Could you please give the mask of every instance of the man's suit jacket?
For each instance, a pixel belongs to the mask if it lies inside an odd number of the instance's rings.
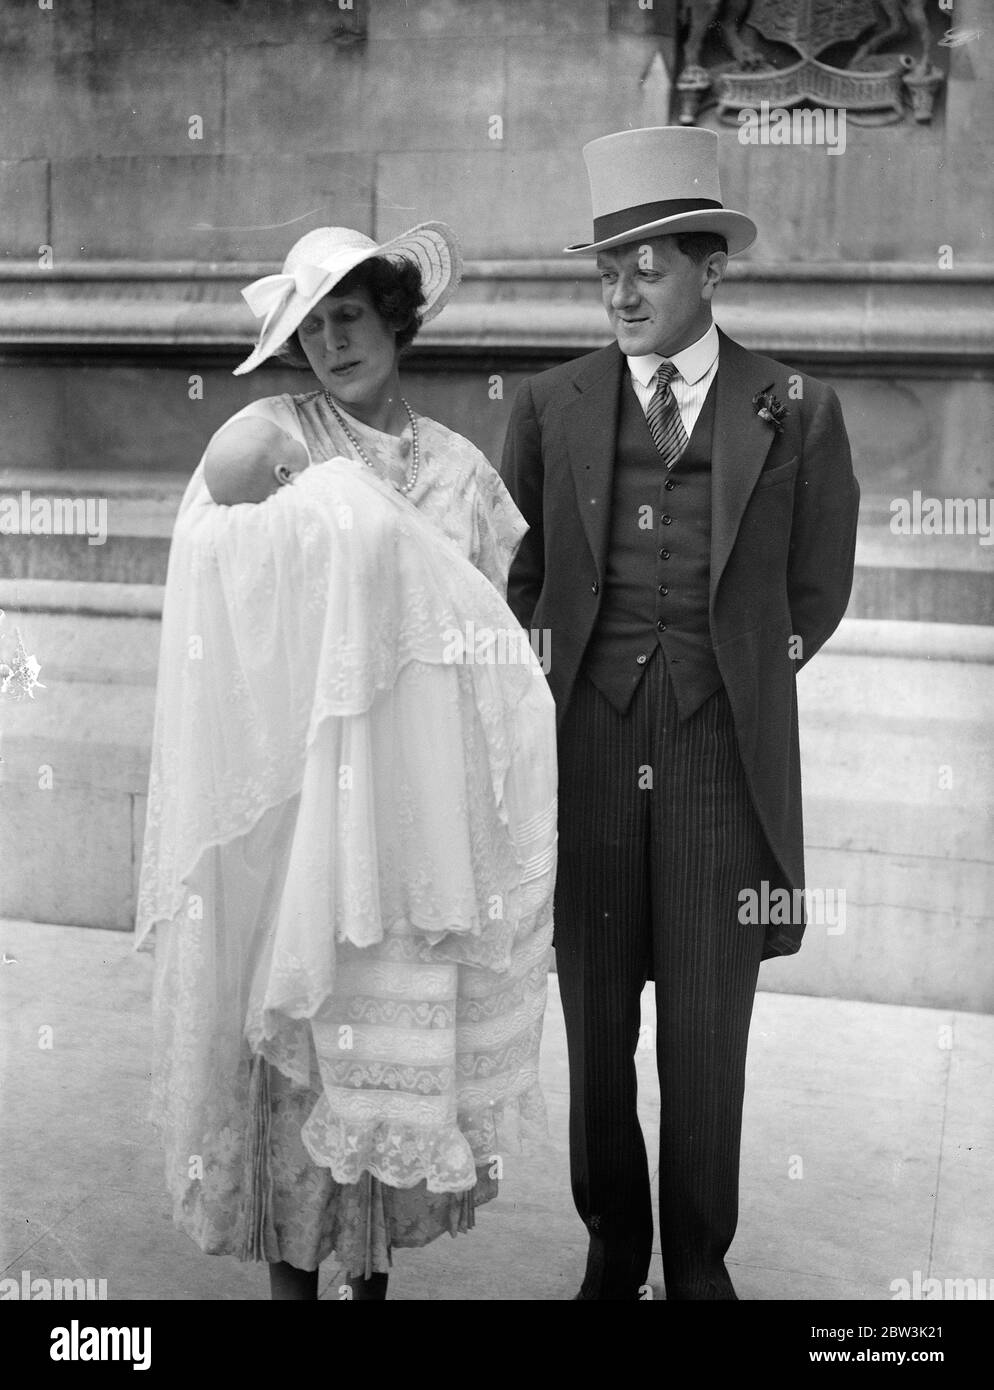
[[[825,642],[843,617],[851,590],[859,493],[838,398],[829,386],[743,348],[721,332],[712,449],[710,624],[715,657],[731,704],[740,750],[755,807],[783,877],[770,888],[804,888],[803,837],[795,673]],[[562,722],[603,597],[620,392],[627,364],[616,343],[525,381],[515,398],[500,471],[529,528],[510,571],[508,601],[522,626],[551,633],[550,684]],[[770,927],[764,957],[797,951],[803,926]],[[767,388],[788,409],[780,431],[757,415],[752,397]]]

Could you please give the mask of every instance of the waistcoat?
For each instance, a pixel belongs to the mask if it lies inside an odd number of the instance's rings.
[[[671,469],[666,471],[626,370],[621,390],[604,590],[598,618],[585,654],[583,670],[619,713],[625,713],[650,659],[665,659],[681,719],[686,719],[722,684],[709,635],[709,597],[711,516],[711,461],[715,390],[713,381],[684,452]]]

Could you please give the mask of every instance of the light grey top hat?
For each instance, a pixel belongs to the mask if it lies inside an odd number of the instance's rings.
[[[718,135],[710,130],[679,126],[666,126],[623,131],[594,140],[582,148],[590,183],[593,217],[593,241],[564,248],[568,255],[592,255],[601,250],[645,238],[687,232],[716,232],[727,239],[729,256],[740,253],[751,245],[758,233],[750,217],[722,206],[718,173]]]

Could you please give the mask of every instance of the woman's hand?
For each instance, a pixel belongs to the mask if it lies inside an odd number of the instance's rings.
[[[213,501],[221,505],[232,505],[247,502],[259,503],[280,487],[273,469],[281,465],[293,475],[308,467],[309,459],[306,449],[278,426],[260,418],[247,417],[226,427],[209,445],[204,458],[204,478]]]

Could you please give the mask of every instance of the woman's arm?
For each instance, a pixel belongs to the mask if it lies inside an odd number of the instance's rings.
[[[470,557],[475,565],[490,581],[502,596],[506,598],[509,568],[527,530],[527,526],[500,476],[481,454],[476,474],[474,553]]]
[[[209,444],[204,457],[204,478],[213,501],[221,505],[231,505],[247,502],[259,503],[280,487],[273,469],[280,464],[294,474],[309,466],[307,450],[276,424],[258,417],[246,417],[221,430]]]

